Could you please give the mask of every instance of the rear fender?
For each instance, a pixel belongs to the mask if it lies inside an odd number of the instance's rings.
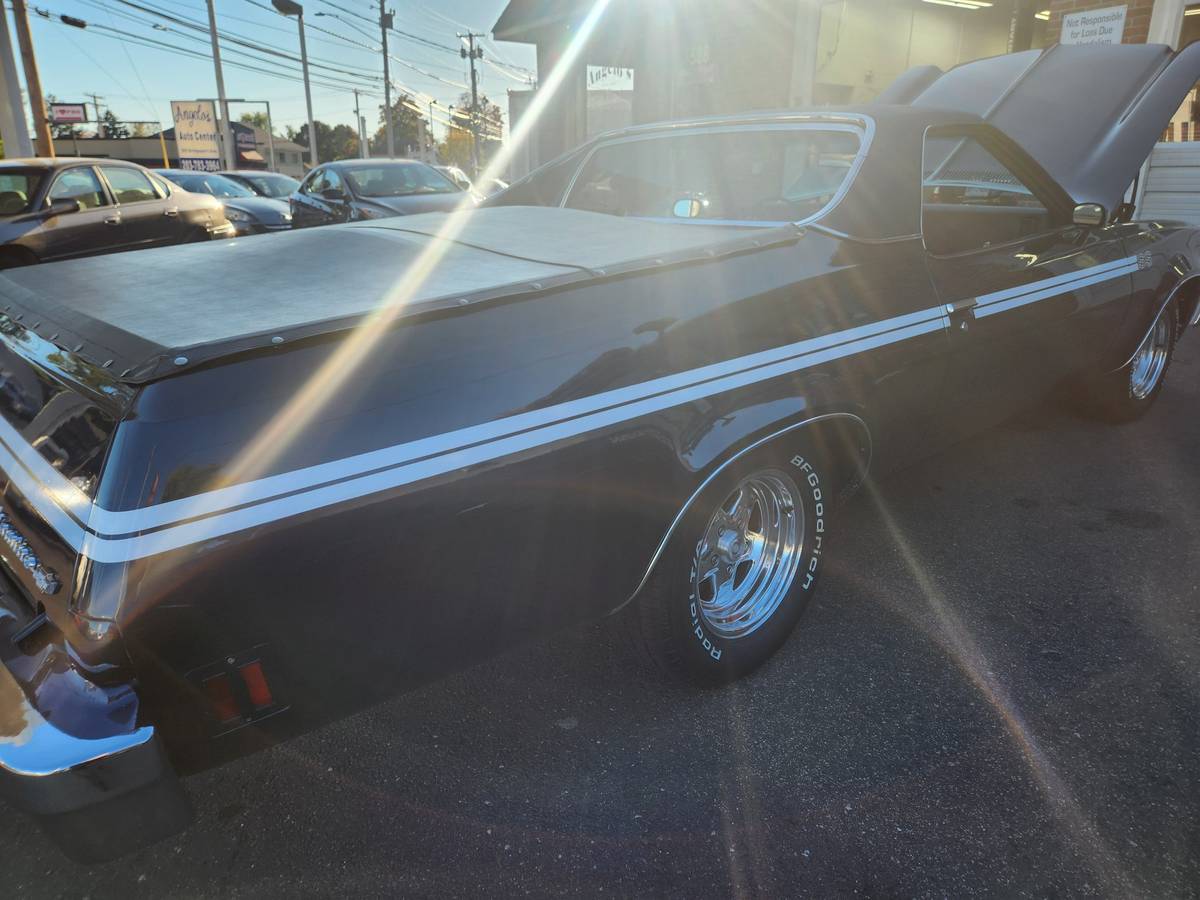
[[[657,546],[639,583],[629,597],[614,613],[634,600],[649,581],[671,538],[695,502],[710,484],[739,459],[784,439],[802,436],[809,445],[836,466],[835,481],[847,495],[861,484],[869,469],[872,451],[872,439],[869,427],[854,404],[846,404],[855,411],[844,410],[814,411],[803,398],[781,398],[747,407],[712,422],[708,430],[684,458],[695,464],[707,459],[707,475],[679,510]]]

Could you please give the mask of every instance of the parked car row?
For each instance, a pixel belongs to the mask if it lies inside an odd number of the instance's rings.
[[[0,268],[201,240],[269,233],[304,227],[454,209],[463,203],[474,206],[482,197],[433,166],[410,160],[350,160],[317,166],[302,182],[282,174],[254,171],[199,172],[175,169],[148,169],[133,163],[104,159],[66,158],[0,161]]]
[[[234,230],[217,198],[193,194],[135,164],[111,160],[74,158],[0,161],[0,269],[77,257],[232,236]]]

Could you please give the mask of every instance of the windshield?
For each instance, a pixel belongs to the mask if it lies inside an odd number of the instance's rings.
[[[410,164],[371,166],[357,166],[343,171],[355,194],[365,197],[389,197],[419,194],[446,193],[458,193],[459,189],[453,182],[431,167],[416,163]]]
[[[185,190],[195,193],[204,193],[219,197],[251,197],[255,196],[254,192],[230,179],[219,175],[207,173],[191,173],[173,171],[163,174]]]
[[[300,181],[283,174],[263,174],[242,174],[240,177],[247,182],[261,195],[273,198],[286,198],[298,188]]]
[[[43,173],[35,170],[24,171],[5,170],[0,172],[0,216],[12,216],[29,212],[43,177]]]
[[[620,141],[600,146],[585,165],[568,197],[567,206],[611,215],[746,222],[789,222],[809,219],[831,203],[849,176],[859,148],[859,137],[855,131],[789,127],[733,129]]]

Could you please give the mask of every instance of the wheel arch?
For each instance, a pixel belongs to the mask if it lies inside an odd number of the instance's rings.
[[[1180,329],[1178,337],[1182,337],[1185,330],[1189,324],[1196,325],[1200,314],[1200,272],[1192,271],[1175,282],[1157,307],[1145,331],[1141,333],[1128,357],[1118,366],[1111,370],[1110,374],[1120,371],[1128,367],[1136,356],[1138,350],[1150,335],[1164,312],[1173,301],[1178,301],[1178,312]]]
[[[762,417],[754,414],[763,412],[752,407],[724,421],[739,422],[742,427],[725,426],[724,436],[732,439],[724,442],[721,452],[705,454],[712,458],[700,469],[704,476],[679,509],[657,545],[638,584],[613,612],[619,611],[635,600],[650,580],[671,539],[696,500],[719,476],[740,459],[769,447],[776,442],[802,433],[813,449],[836,467],[835,479],[843,496],[852,493],[866,477],[872,460],[873,442],[871,430],[860,409],[841,409],[822,412],[806,411],[790,421],[777,419],[758,428],[751,427]],[[692,453],[690,463],[700,462]]]

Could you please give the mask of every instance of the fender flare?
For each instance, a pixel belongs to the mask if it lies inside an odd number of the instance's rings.
[[[857,474],[847,486],[851,490],[861,484],[870,469],[873,452],[873,443],[870,429],[861,416],[850,412],[830,412],[809,417],[774,430],[728,454],[708,474],[685,501],[668,527],[653,553],[642,577],[627,599],[611,611],[614,615],[635,600],[648,582],[675,532],[697,499],[715,479],[741,458],[786,435],[823,422],[841,420],[854,425],[861,433],[864,439],[865,454],[860,460]]]

